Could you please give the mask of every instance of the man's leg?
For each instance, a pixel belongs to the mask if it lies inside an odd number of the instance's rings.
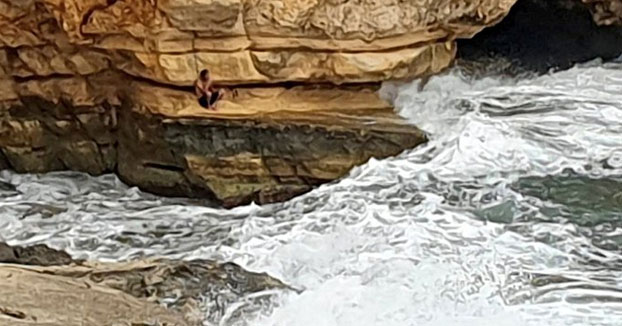
[[[217,90],[217,91],[212,92],[209,103],[211,109],[216,110],[215,107],[215,105],[217,102],[222,96],[222,92],[221,90]]]
[[[204,108],[209,108],[210,106],[207,95],[205,94],[203,94],[200,98],[199,96],[198,103]]]

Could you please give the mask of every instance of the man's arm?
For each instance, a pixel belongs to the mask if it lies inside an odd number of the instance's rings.
[[[214,89],[212,78],[210,77],[207,82],[206,89],[206,91],[210,92],[214,92],[215,91],[215,87]]]
[[[199,85],[198,81],[195,81],[194,86],[195,93],[197,97],[201,97],[204,93],[204,92]]]

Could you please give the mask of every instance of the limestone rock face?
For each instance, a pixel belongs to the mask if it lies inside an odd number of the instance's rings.
[[[391,0],[341,1],[314,0],[296,1],[256,0],[120,0],[116,1],[98,0],[1,0],[0,6],[6,14],[0,20],[4,30],[0,34],[0,45],[18,49],[5,55],[10,75],[24,77],[57,74],[89,74],[111,68],[163,83],[189,86],[199,70],[206,66],[212,68],[215,81],[226,84],[273,83],[285,81],[364,82],[410,77],[437,72],[449,64],[456,49],[452,40],[458,37],[470,37],[483,28],[500,20],[516,0],[402,1]]]
[[[344,175],[352,167],[373,157],[384,158],[426,141],[422,133],[393,115],[391,106],[375,94],[379,82],[391,79],[406,79],[438,73],[450,64],[456,52],[455,38],[466,38],[501,20],[516,0],[365,0],[361,1],[303,0],[295,1],[249,0],[0,0],[0,168],[11,168],[24,173],[69,169],[96,174],[115,172],[127,182],[158,193],[174,195],[208,196],[225,205],[283,200]],[[199,107],[190,88],[199,70],[209,68],[216,84],[236,88],[219,103],[218,112],[209,112]]]

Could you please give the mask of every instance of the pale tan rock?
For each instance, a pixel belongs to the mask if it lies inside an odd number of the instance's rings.
[[[408,1],[386,0],[341,1],[309,0],[284,2],[276,0],[246,0],[245,5],[245,25],[251,39],[262,49],[264,40],[276,47],[277,42],[286,45],[294,39],[310,40],[309,46],[317,49],[376,50],[407,46],[428,42],[448,36],[469,37],[484,27],[501,19],[509,10],[515,1],[511,0],[435,0]],[[325,44],[315,40],[326,40]],[[301,41],[294,42],[297,46]]]
[[[13,326],[31,325],[64,326],[136,325],[141,324],[165,323],[172,326],[190,325],[181,314],[169,311],[162,307],[133,297],[120,291],[94,284],[68,278],[45,274],[16,266],[6,266],[0,266],[0,325]]]
[[[297,1],[255,0],[172,0],[160,1],[156,4],[146,0],[119,0],[108,6],[97,0],[82,1],[76,0],[45,0],[71,36],[75,38],[87,38],[91,35],[112,34],[126,34],[142,38],[159,38],[162,31],[172,29],[197,32],[200,37],[213,38],[247,36],[253,41],[252,49],[290,48],[295,47],[323,50],[374,51],[424,43],[448,36],[457,37],[469,37],[486,26],[501,20],[516,0],[402,1],[392,0],[338,1],[315,0]],[[60,8],[63,1],[67,9],[63,12]],[[86,21],[80,34],[79,25]]]
[[[244,2],[239,0],[160,0],[157,4],[158,9],[165,13],[172,26],[173,27],[183,31],[191,31],[202,32],[210,38],[218,38],[226,36],[243,36],[247,35],[243,21],[244,8]]]
[[[20,172],[41,172],[70,169],[96,174],[115,171],[124,181],[150,191],[163,194],[207,197],[229,206],[255,201],[265,203],[286,199],[309,190],[314,186],[345,175],[352,167],[374,157],[380,158],[392,155],[425,141],[424,133],[395,116],[390,105],[378,97],[375,86],[343,86],[339,88],[315,85],[280,87],[240,88],[235,93],[227,93],[215,112],[200,107],[192,93],[165,87],[158,87],[142,82],[127,82],[121,95],[116,93],[119,75],[100,74],[91,76],[26,81],[15,85],[21,102],[14,104],[0,120],[0,149],[6,162]]]
[[[132,74],[165,83],[189,85],[198,70],[206,66],[216,70],[216,80],[226,84],[301,81],[363,82],[416,76],[427,69],[391,69],[391,67],[421,65],[420,53],[426,54],[428,66],[446,67],[456,51],[450,41],[458,37],[469,37],[483,28],[500,20],[516,0],[480,0],[404,2],[395,0],[334,2],[317,0],[287,2],[267,0],[170,0],[157,2],[145,0],[118,0],[110,3],[104,0],[41,0],[47,10],[37,9],[32,1],[18,8],[27,12],[28,21],[5,19],[7,24],[27,31],[35,27],[36,17],[56,18],[71,43],[106,49],[115,67]],[[41,75],[56,73],[90,74],[107,68],[103,54],[94,54],[84,50],[75,50],[60,57],[57,52],[47,47],[43,49],[22,49],[20,55],[26,67],[11,70],[19,77],[31,73]],[[33,35],[24,34],[6,41],[10,46],[43,44],[54,31],[39,31]],[[115,53],[119,50],[132,53]]]
[[[191,85],[200,70],[208,67],[213,77],[218,83],[226,85],[279,83],[288,81],[305,82],[360,83],[423,76],[438,73],[450,64],[455,54],[455,42],[437,43],[389,52],[343,53],[304,51],[273,51],[204,52],[180,54],[169,54],[135,53],[130,60],[125,56],[114,57],[113,62],[119,69],[133,75],[144,77],[162,83],[177,85]]]
[[[83,21],[87,18],[87,14],[91,13],[96,8],[106,8],[108,4],[108,0],[44,0],[43,2],[48,10],[48,11],[52,13],[62,28],[67,34],[70,39],[75,43],[91,43],[87,40],[85,41],[82,35],[81,29]]]
[[[270,80],[285,81],[312,81],[317,82],[328,81],[339,84],[344,83],[371,82],[382,80],[397,79],[434,74],[449,66],[455,54],[455,45],[452,41],[445,43],[436,43],[416,48],[397,50],[385,53],[381,52],[357,53],[333,53],[293,51],[266,52],[252,51],[252,58],[256,69]]]
[[[96,73],[109,68],[109,62],[106,55],[88,50],[79,50],[75,52],[63,53],[56,46],[47,45],[39,47],[24,47],[17,49],[17,56],[9,58],[10,72],[12,76],[22,77],[41,76],[47,76],[56,74],[65,75],[88,75]]]
[[[62,101],[69,103],[73,106],[80,106],[89,107],[96,106],[105,101],[113,105],[120,105],[118,84],[120,81],[118,75],[101,74],[92,76],[84,77],[79,76],[75,77],[58,78],[38,80],[31,80],[21,83],[16,84],[14,87],[20,96],[37,97],[55,103],[59,103]]]
[[[164,325],[175,326],[215,324],[222,318],[222,314],[230,308],[244,315],[245,307],[239,304],[241,299],[247,303],[254,301],[252,294],[262,292],[263,301],[267,295],[266,290],[300,291],[265,273],[251,272],[234,263],[226,262],[221,263],[211,260],[186,260],[150,259],[113,263],[76,260],[64,252],[50,248],[42,244],[25,247],[11,246],[0,242],[0,325],[99,326],[104,325],[127,326],[150,325]],[[46,205],[34,205],[33,209],[39,211],[59,211],[57,207]],[[118,241],[129,241],[133,236],[120,234]]]
[[[389,103],[379,98],[374,88],[368,87],[331,88],[314,86],[300,86],[287,89],[283,87],[257,88],[247,88],[237,89],[234,100],[229,93],[219,104],[216,112],[201,108],[192,94],[136,82],[131,85],[130,98],[138,107],[146,109],[149,113],[163,115],[170,118],[184,118],[197,117],[230,119],[251,118],[262,116],[270,117],[275,120],[282,120],[282,113],[289,112],[293,113],[330,112],[346,113],[367,111],[371,114],[376,111],[390,112],[392,108]],[[397,123],[398,119],[393,120]]]

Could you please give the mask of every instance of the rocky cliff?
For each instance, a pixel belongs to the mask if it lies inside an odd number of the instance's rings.
[[[269,0],[0,0],[0,168],[11,168],[21,172],[42,172],[67,169],[97,174],[115,172],[126,182],[160,194],[210,197],[228,206],[255,201],[263,203],[282,200],[344,175],[352,167],[374,157],[389,157],[426,140],[423,134],[394,115],[391,106],[375,94],[379,82],[390,79],[406,79],[438,73],[452,63],[456,50],[455,39],[469,37],[504,18],[515,0],[330,1],[326,0],[281,1]],[[217,112],[205,111],[196,104],[190,87],[199,70],[208,67],[218,85],[235,88],[220,104]]]

